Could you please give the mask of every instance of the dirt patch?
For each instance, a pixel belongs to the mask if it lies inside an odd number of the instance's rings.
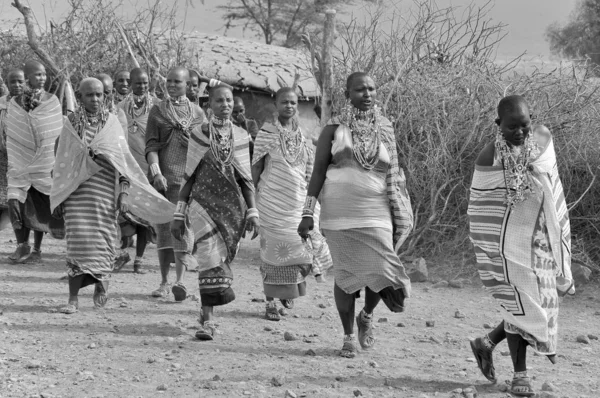
[[[214,343],[194,340],[200,303],[190,300],[179,304],[149,297],[160,281],[155,246],[147,248],[146,263],[151,274],[133,275],[130,264],[112,278],[107,307],[103,310],[93,310],[92,286],[81,290],[79,314],[69,315],[53,313],[68,297],[64,263],[65,243],[47,238],[43,247],[44,265],[27,266],[7,264],[6,257],[14,248],[10,230],[0,232],[0,397],[282,397],[450,397],[454,391],[474,386],[481,397],[506,397],[501,387],[512,375],[506,342],[498,346],[495,357],[499,385],[491,385],[480,375],[469,349],[468,340],[483,333],[485,322],[495,326],[501,319],[494,301],[478,285],[467,285],[461,289],[446,287],[434,288],[428,283],[414,284],[414,293],[405,314],[392,314],[381,304],[375,312],[377,345],[373,351],[362,352],[354,359],[337,358],[342,332],[332,296],[332,277],[324,285],[308,279],[308,295],[296,301],[296,307],[279,323],[264,320],[257,243],[245,240],[234,264],[236,301],[217,310],[219,333]],[[600,335],[600,298],[597,284],[582,288],[576,297],[565,299],[561,305],[559,363],[553,367],[545,357],[530,355],[529,366],[537,391],[546,381],[555,386],[555,397],[600,397],[599,364],[600,341],[592,339],[589,344],[575,342],[578,335]],[[187,273],[186,282],[189,292],[198,294],[195,273]],[[292,341],[284,341],[284,332],[291,332],[299,338]],[[434,327],[426,327],[426,321],[434,321]]]

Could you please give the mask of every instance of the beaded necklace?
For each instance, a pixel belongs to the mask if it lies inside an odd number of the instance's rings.
[[[292,129],[283,127],[278,117],[275,120],[275,125],[280,135],[281,150],[284,158],[290,165],[295,166],[299,165],[303,160],[302,156],[303,150],[304,138],[298,125],[293,119],[292,124]]]
[[[366,170],[372,170],[378,162],[381,145],[381,132],[379,108],[375,106],[367,111],[360,111],[349,103],[342,115],[342,122],[350,128],[352,136],[353,153],[359,164]]]
[[[90,113],[80,104],[79,109],[75,112],[73,122],[73,126],[81,139],[85,140],[84,132],[86,127],[91,127],[95,126],[95,130],[94,135],[103,127],[108,119],[109,112],[103,107],[95,113]]]
[[[223,119],[212,115],[209,122],[209,133],[210,149],[214,156],[221,166],[230,166],[234,157],[234,146],[233,125],[229,118]]]
[[[187,133],[188,133],[194,118],[193,110],[192,105],[188,99],[184,96],[176,98],[169,98],[167,101],[167,116],[173,124],[175,124],[177,128]],[[176,111],[173,104],[179,105],[181,103],[186,106],[186,110],[183,116],[179,116]]]
[[[135,134],[138,130],[138,124],[135,119],[143,115],[147,115],[150,109],[151,99],[149,92],[147,92],[139,96],[132,93],[131,96],[126,103],[125,109],[127,114],[132,120],[131,126],[129,126],[129,132]]]
[[[523,146],[510,148],[501,131],[499,131],[496,137],[495,145],[496,153],[503,165],[506,190],[505,204],[513,207],[517,204],[526,200],[530,194],[534,193],[533,186],[533,181],[531,175],[532,168],[531,161],[539,156],[539,149],[537,144],[532,138],[531,134],[528,135]]]
[[[43,88],[36,89],[32,88],[28,85],[26,85],[23,94],[17,99],[22,108],[27,112],[34,110],[37,106],[41,104],[45,91]]]

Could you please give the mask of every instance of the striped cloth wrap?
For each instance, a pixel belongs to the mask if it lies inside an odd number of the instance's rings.
[[[475,249],[478,271],[483,284],[502,307],[505,321],[515,331],[524,331],[524,336],[540,342],[548,342],[555,326],[549,321],[546,308],[557,307],[558,303],[547,303],[541,292],[543,287],[536,266],[535,242],[541,240],[536,235],[536,226],[543,218],[547,226],[547,237],[553,259],[553,271],[556,278],[556,290],[566,293],[574,293],[571,270],[571,239],[569,218],[561,181],[559,176],[553,142],[551,138],[537,158],[531,160],[531,179],[534,183],[533,191],[525,201],[516,204],[512,207],[506,203],[506,186],[503,165],[476,166],[471,187],[468,211],[470,227],[470,237]]]
[[[8,163],[8,199],[17,199],[21,204],[25,202],[29,188],[33,187],[43,194],[49,195],[52,187],[52,180],[51,173],[54,163],[54,145],[57,138],[60,134],[63,126],[63,119],[61,106],[57,97],[53,96],[49,99],[44,101],[34,109],[28,112],[18,105],[14,97],[9,103],[5,123],[7,141]]]

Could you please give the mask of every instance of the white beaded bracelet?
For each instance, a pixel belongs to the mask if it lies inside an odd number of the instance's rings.
[[[249,219],[253,217],[258,218],[259,218],[259,213],[257,208],[249,208],[246,212],[246,219]]]
[[[159,174],[161,174],[161,171],[158,163],[153,163],[151,164],[150,164],[149,168],[151,176],[154,177]]]

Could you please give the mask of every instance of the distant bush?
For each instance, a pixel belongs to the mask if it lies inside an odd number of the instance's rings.
[[[418,11],[404,18],[389,10],[374,12],[365,24],[354,20],[339,31],[341,43],[336,57],[337,107],[342,106],[346,75],[359,70],[368,71],[380,85],[379,100],[386,115],[394,120],[399,150],[407,176],[415,218],[415,228],[405,244],[405,256],[421,255],[439,259],[447,266],[459,264],[457,271],[471,272],[473,268],[463,266],[473,262],[473,251],[468,238],[467,206],[474,162],[484,145],[494,139],[497,130],[495,109],[500,97],[511,94],[522,94],[529,100],[536,123],[546,124],[553,132],[561,175],[570,209],[575,256],[589,265],[600,260],[600,223],[599,187],[595,177],[600,165],[598,134],[600,130],[600,116],[597,96],[600,85],[589,79],[586,67],[560,67],[546,74],[537,70],[530,74],[517,73],[515,67],[520,60],[501,65],[493,60],[497,46],[504,34],[504,27],[488,20],[489,3],[483,6],[464,9],[438,8],[433,1],[419,1]]]

